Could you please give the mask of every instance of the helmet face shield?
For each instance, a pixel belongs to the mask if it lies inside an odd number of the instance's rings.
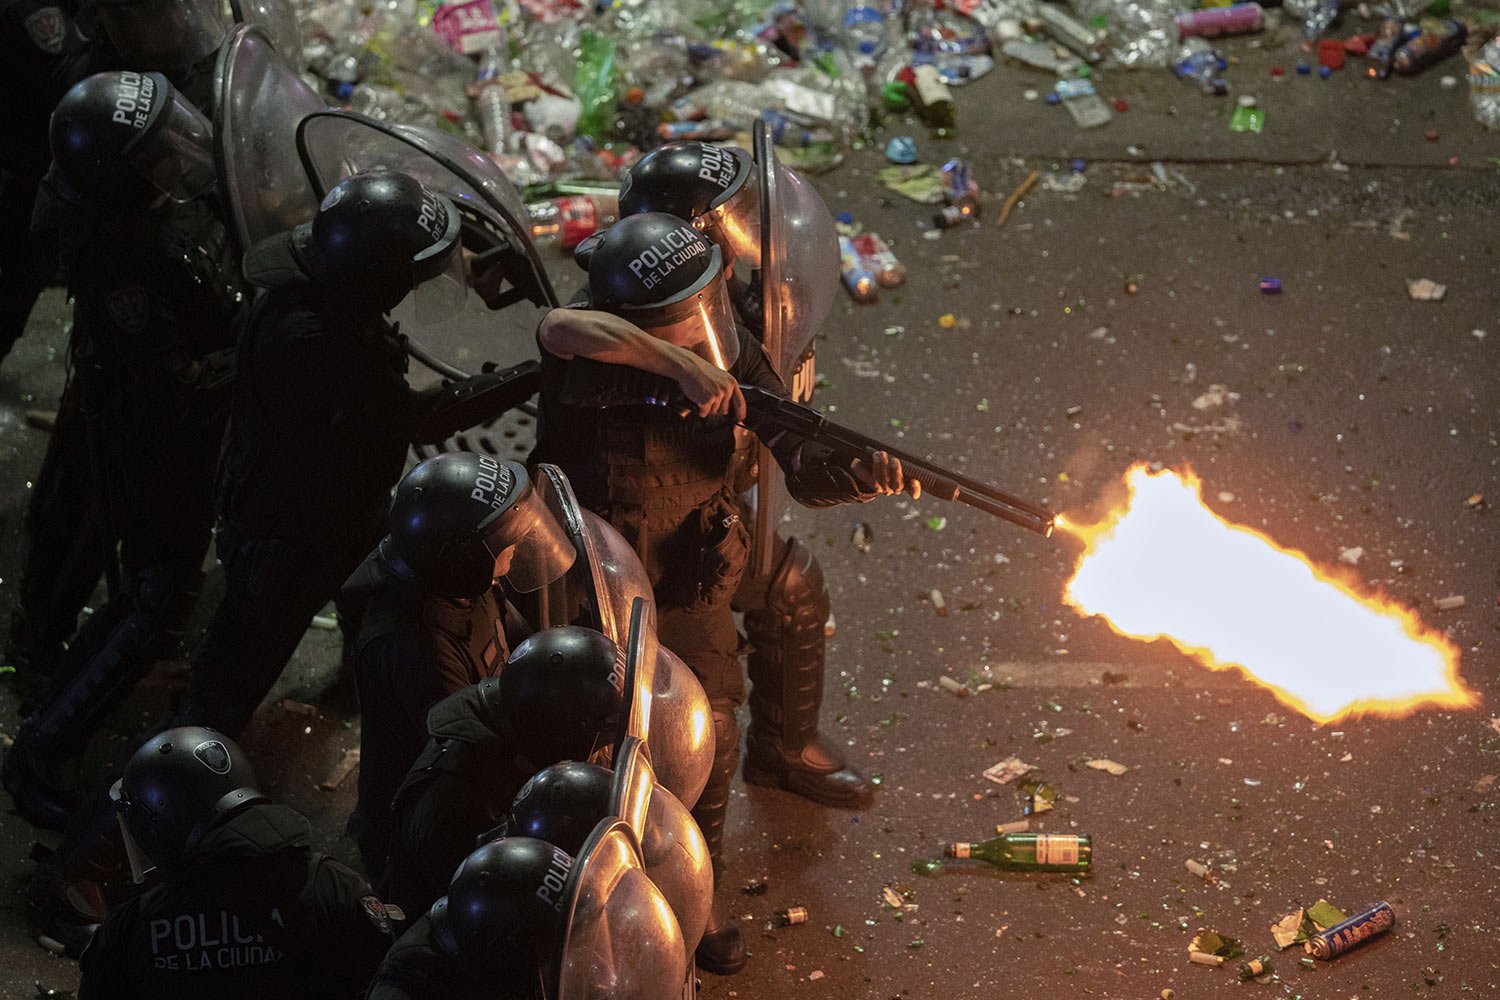
[[[166,72],[185,71],[218,48],[225,38],[228,27],[221,4],[215,0],[99,0],[95,9],[100,26],[127,66]]]
[[[117,779],[110,787],[109,794],[121,835],[122,843],[131,871],[133,882],[141,885],[156,867],[147,856],[130,831],[126,818],[132,808],[132,804],[125,796],[122,789],[122,780]]]
[[[737,191],[693,222],[734,258],[726,262],[726,270],[732,269],[737,260],[753,268],[760,267],[762,235],[761,230],[760,190],[757,183],[742,183]]]
[[[547,508],[545,501],[538,491],[528,487],[502,517],[499,511],[489,526],[498,529],[503,521],[504,531],[494,530],[486,539],[486,545],[497,560],[506,548],[515,547],[514,555],[505,578],[510,587],[522,593],[536,592],[561,578],[571,568],[576,557],[576,549],[562,526]]]
[[[424,326],[437,325],[453,319],[464,311],[469,292],[468,277],[461,246],[461,219],[453,204],[444,198],[426,189],[419,212],[420,224],[432,234],[436,242],[413,258],[413,305],[417,321]]]
[[[126,162],[156,188],[176,202],[188,202],[213,189],[217,179],[214,162],[212,128],[205,116],[157,74],[141,74],[140,79],[142,102],[151,101],[150,91],[164,91],[170,95],[169,100],[155,102],[144,130],[124,148]]]
[[[620,307],[619,314],[657,338],[688,350],[722,370],[728,371],[739,357],[739,335],[720,248],[716,244],[710,248],[712,267],[690,287],[667,301],[644,307]]]

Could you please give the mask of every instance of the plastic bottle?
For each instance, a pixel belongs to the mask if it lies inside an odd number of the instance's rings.
[[[503,154],[511,128],[511,107],[505,91],[498,81],[506,66],[503,38],[489,44],[481,58],[475,80],[474,100],[475,112],[482,134],[485,149],[492,154]]]
[[[944,855],[948,858],[982,860],[1000,869],[1031,871],[1086,871],[1091,867],[1092,854],[1091,837],[1087,835],[1055,835],[1031,833],[1015,833],[1000,835],[978,843],[955,843],[944,846]]]
[[[956,158],[944,164],[941,170],[947,184],[945,196],[949,204],[935,217],[935,223],[941,228],[951,228],[976,218],[980,209],[980,189],[974,177],[971,165],[966,161]]]
[[[1367,72],[1371,78],[1385,79],[1389,76],[1396,50],[1402,45],[1408,35],[1404,20],[1399,17],[1386,17],[1379,26],[1375,38],[1365,56],[1372,63]]]
[[[1304,38],[1310,41],[1321,37],[1338,17],[1340,9],[1340,0],[1286,0],[1284,7],[1288,14],[1304,22]]]
[[[1475,116],[1480,123],[1491,129],[1500,129],[1500,35],[1482,49],[1477,58],[1470,62],[1467,78]]]
[[[876,64],[886,48],[885,14],[879,8],[857,1],[845,14],[843,26],[844,41],[857,67]]]
[[[617,221],[619,210],[617,197],[603,194],[589,195],[577,194],[559,197],[527,206],[533,242],[539,245],[555,245],[564,250],[572,250],[587,237]]]
[[[878,294],[876,277],[864,265],[850,238],[841,234],[838,238],[840,252],[841,278],[852,298],[859,302],[873,302]]]
[[[1404,75],[1412,75],[1444,59],[1461,48],[1467,35],[1467,30],[1463,22],[1455,19],[1441,20],[1423,20],[1420,35],[1399,48],[1393,57],[1392,66],[1394,72]]]
[[[866,269],[872,273],[881,287],[890,288],[898,287],[905,283],[907,276],[907,269],[883,240],[875,232],[863,232],[851,238],[852,245]]]
[[[1197,37],[1212,37],[1248,33],[1261,30],[1264,24],[1264,11],[1259,3],[1252,2],[1216,7],[1207,7],[1177,14],[1175,20],[1180,38]]]
[[[1219,75],[1227,66],[1227,61],[1203,38],[1192,37],[1182,46],[1174,63],[1174,71],[1180,78],[1197,83],[1206,93],[1221,95],[1227,93],[1228,85]]]

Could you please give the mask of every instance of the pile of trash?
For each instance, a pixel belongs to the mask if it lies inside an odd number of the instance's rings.
[[[304,35],[305,66],[329,100],[379,119],[435,124],[455,130],[496,157],[519,186],[570,195],[563,179],[610,183],[644,151],[675,138],[741,141],[757,120],[766,122],[785,162],[807,171],[832,167],[886,114],[913,112],[939,136],[954,130],[958,116],[952,90],[982,76],[1004,58],[1056,74],[1047,100],[1065,106],[1079,127],[1098,127],[1125,109],[1098,96],[1096,68],[1168,70],[1212,93],[1227,93],[1226,62],[1210,40],[1288,22],[1301,24],[1297,72],[1327,74],[1356,58],[1371,76],[1416,73],[1469,47],[1467,80],[1476,115],[1486,126],[1500,128],[1500,40],[1478,45],[1497,25],[1452,18],[1444,0],[1381,0],[1379,30],[1342,39],[1326,38],[1341,14],[1339,0],[1288,0],[1280,11],[1252,2],[1185,10],[1178,0],[861,0],[600,1],[594,6],[574,0],[295,0]],[[1234,116],[1234,128],[1259,131],[1260,113],[1249,105]]]

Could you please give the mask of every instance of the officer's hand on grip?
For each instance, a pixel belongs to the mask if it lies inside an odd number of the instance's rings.
[[[869,460],[855,459],[851,465],[852,472],[866,491],[885,495],[906,492],[915,500],[921,497],[921,484],[918,480],[905,478],[900,460],[883,451],[875,451],[869,456]]]
[[[684,359],[683,368],[675,381],[699,417],[728,416],[737,422],[746,416],[746,405],[737,380],[727,372],[710,364],[688,351],[683,351]]]

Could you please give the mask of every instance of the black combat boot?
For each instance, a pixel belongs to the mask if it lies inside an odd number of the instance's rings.
[[[738,725],[731,704],[714,703],[712,712],[716,739],[714,765],[707,784],[691,813],[703,833],[713,865],[716,891],[722,882],[723,864],[721,858],[727,806],[732,781],[739,754]],[[724,976],[740,973],[748,960],[743,935],[737,921],[726,913],[716,896],[707,926],[696,950],[696,966],[714,974]]]

